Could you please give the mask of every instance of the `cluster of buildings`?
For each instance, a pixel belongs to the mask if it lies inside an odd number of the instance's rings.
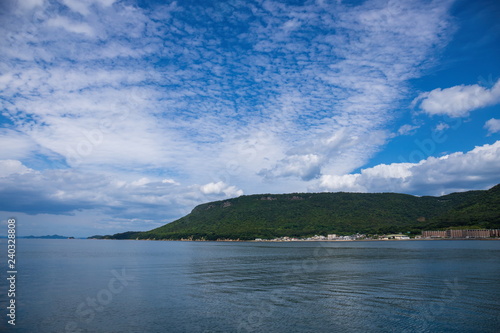
[[[266,239],[256,238],[255,241],[289,242],[292,241],[340,241],[369,240],[408,240],[411,238],[407,235],[403,234],[375,235],[368,236],[360,233],[347,236],[339,236],[335,234],[328,234],[327,236],[317,235],[305,238],[289,237],[280,237],[272,239]],[[500,229],[470,229],[456,230],[448,229],[450,230],[430,231],[423,231],[421,236],[416,236],[415,239],[466,239],[489,238],[500,238]]]
[[[378,239],[383,240],[408,240],[411,238],[407,235],[401,234],[389,234],[391,235],[387,235],[379,236]]]
[[[256,238],[255,241],[265,241],[280,242],[299,241],[321,241],[328,240],[328,238],[324,236],[320,236],[316,235],[315,236],[306,238],[286,237],[288,236],[271,239],[266,239]]]
[[[422,238],[460,238],[464,239],[473,238],[487,238],[496,237],[496,238],[500,237],[500,229],[473,229],[453,230],[449,230],[437,231],[422,231]]]
[[[357,240],[361,239],[365,239],[368,237],[364,234],[360,234],[358,233],[356,234],[355,234],[347,236],[338,236],[335,234],[328,234],[327,239],[328,240],[342,241]]]
[[[281,237],[267,240],[267,239],[256,238],[255,241],[275,241],[273,242],[279,241],[283,242],[292,241],[349,241],[361,239],[365,239],[367,235],[361,234],[356,234],[348,236],[338,236],[335,234],[328,234],[327,236],[317,235],[310,237],[304,238],[286,237]]]

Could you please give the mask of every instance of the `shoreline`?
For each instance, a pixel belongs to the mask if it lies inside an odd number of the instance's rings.
[[[500,238],[452,238],[432,239],[428,238],[412,239],[367,239],[345,240],[238,240],[225,239],[215,240],[197,240],[179,239],[175,240],[169,239],[99,239],[94,238],[90,239],[82,239],[85,240],[100,240],[133,241],[160,241],[183,242],[242,242],[265,243],[287,243],[310,242],[368,242],[377,241],[388,242],[415,241],[453,241],[458,240],[465,241],[463,240],[470,241],[476,240],[485,241],[499,241]]]

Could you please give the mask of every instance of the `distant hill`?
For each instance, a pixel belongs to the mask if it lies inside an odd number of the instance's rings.
[[[38,236],[34,236],[30,235],[32,236],[21,236],[17,238],[32,239],[64,239],[73,238],[75,237],[70,237],[58,235],[54,235]]]
[[[237,239],[246,240],[258,238],[270,238],[287,236],[302,237],[314,235],[324,235],[333,233],[343,235],[356,233],[373,234],[403,233],[420,234],[422,230],[456,227],[460,228],[469,227],[500,228],[500,184],[487,191],[473,191],[454,193],[438,197],[428,196],[418,197],[406,194],[388,193],[317,193],[269,194],[242,196],[237,198],[207,203],[195,207],[191,213],[173,222],[147,232],[129,232],[106,236],[98,236],[94,238],[115,239],[204,239],[208,240],[223,239]]]

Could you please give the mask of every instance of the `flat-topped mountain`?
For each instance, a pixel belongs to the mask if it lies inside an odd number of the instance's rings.
[[[389,193],[307,193],[251,195],[202,204],[194,208],[190,214],[164,226],[145,232],[128,232],[100,238],[125,239],[203,239],[207,240],[226,239],[248,240],[257,238],[292,237],[301,237],[315,235],[338,234],[343,235],[357,233],[372,234],[403,233],[420,234],[422,230],[456,227],[481,228],[500,228],[500,184],[488,190],[480,191],[459,192],[438,197],[426,196],[419,197],[405,194]]]

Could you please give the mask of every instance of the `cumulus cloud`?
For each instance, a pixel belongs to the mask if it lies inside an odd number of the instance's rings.
[[[236,188],[236,186],[230,186],[221,181],[220,181],[216,183],[213,182],[200,186],[200,191],[204,194],[209,195],[214,194],[216,195],[223,194],[227,197],[235,197],[243,195],[243,191],[239,189]]]
[[[20,161],[14,160],[0,160],[0,178],[9,176],[13,174],[22,174],[20,175],[33,171],[32,169],[28,168],[21,163]]]
[[[163,183],[176,185],[180,185],[180,183],[172,179],[163,179],[162,182]]]
[[[491,134],[500,132],[500,119],[498,119],[492,118],[485,123],[484,128],[488,130],[488,134]]]
[[[431,91],[420,94],[413,103],[420,103],[420,109],[430,115],[447,115],[451,117],[463,117],[468,115],[471,111],[500,103],[500,80],[498,80],[492,88],[488,89],[477,84],[473,85],[460,85],[444,89],[438,88]]]
[[[319,176],[321,171],[320,166],[321,159],[318,155],[314,154],[308,154],[304,155],[296,155],[288,156],[282,160],[271,170],[265,169],[260,172],[260,174],[268,178],[281,177],[291,177],[289,176],[299,177],[303,180],[307,181],[315,178]]]
[[[418,163],[396,163],[388,165],[383,164],[370,168],[364,169],[359,173],[339,176],[331,175],[324,175],[320,180],[319,188],[324,190],[333,191],[364,192],[397,192],[435,195],[439,195],[453,191],[461,191],[469,189],[484,189],[500,182],[498,171],[500,167],[500,140],[490,145],[479,146],[468,152],[464,153],[460,152],[447,155],[439,158],[431,157]]]

